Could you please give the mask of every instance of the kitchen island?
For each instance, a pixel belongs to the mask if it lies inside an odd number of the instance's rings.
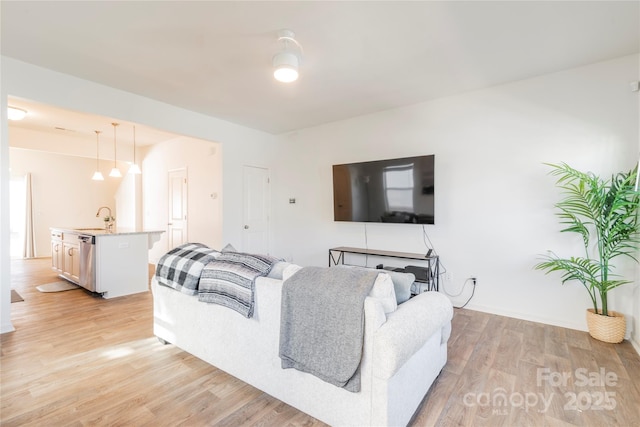
[[[51,227],[52,249],[52,269],[62,277],[92,292],[99,294],[104,298],[111,298],[148,291],[149,285],[148,252],[164,231],[156,230],[142,230],[87,228]]]

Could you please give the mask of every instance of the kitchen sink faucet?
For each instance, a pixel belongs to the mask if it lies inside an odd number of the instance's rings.
[[[98,209],[98,210],[95,217],[99,217],[102,210],[103,209],[107,209],[108,211],[108,215],[104,218],[105,224],[105,229],[110,230],[112,229],[115,219],[112,215],[112,213],[111,209],[107,206],[103,206]]]

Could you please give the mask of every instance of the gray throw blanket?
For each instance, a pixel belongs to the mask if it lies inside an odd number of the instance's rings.
[[[294,368],[314,375],[323,380],[352,392],[360,392],[360,372],[359,367],[362,354],[364,335],[364,300],[369,294],[379,272],[373,270],[367,271],[351,269],[304,267],[283,283],[279,356],[283,368]]]

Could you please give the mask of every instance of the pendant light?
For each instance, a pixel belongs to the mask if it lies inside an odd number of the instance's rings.
[[[92,176],[92,180],[99,181],[103,181],[104,179],[103,175],[102,174],[99,169],[99,135],[102,131],[95,130],[96,136],[96,170]]]
[[[133,127],[133,163],[130,168],[128,172],[131,174],[141,174],[141,171],[139,166],[137,165],[136,160],[136,141],[135,124]]]
[[[114,166],[110,172],[109,175],[111,177],[121,177],[122,175],[116,165],[116,128],[118,125],[118,123],[112,123],[114,131]]]

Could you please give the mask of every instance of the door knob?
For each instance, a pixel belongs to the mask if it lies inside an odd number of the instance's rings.
[[[250,226],[246,225],[245,224],[244,229],[249,229],[249,227]]]

